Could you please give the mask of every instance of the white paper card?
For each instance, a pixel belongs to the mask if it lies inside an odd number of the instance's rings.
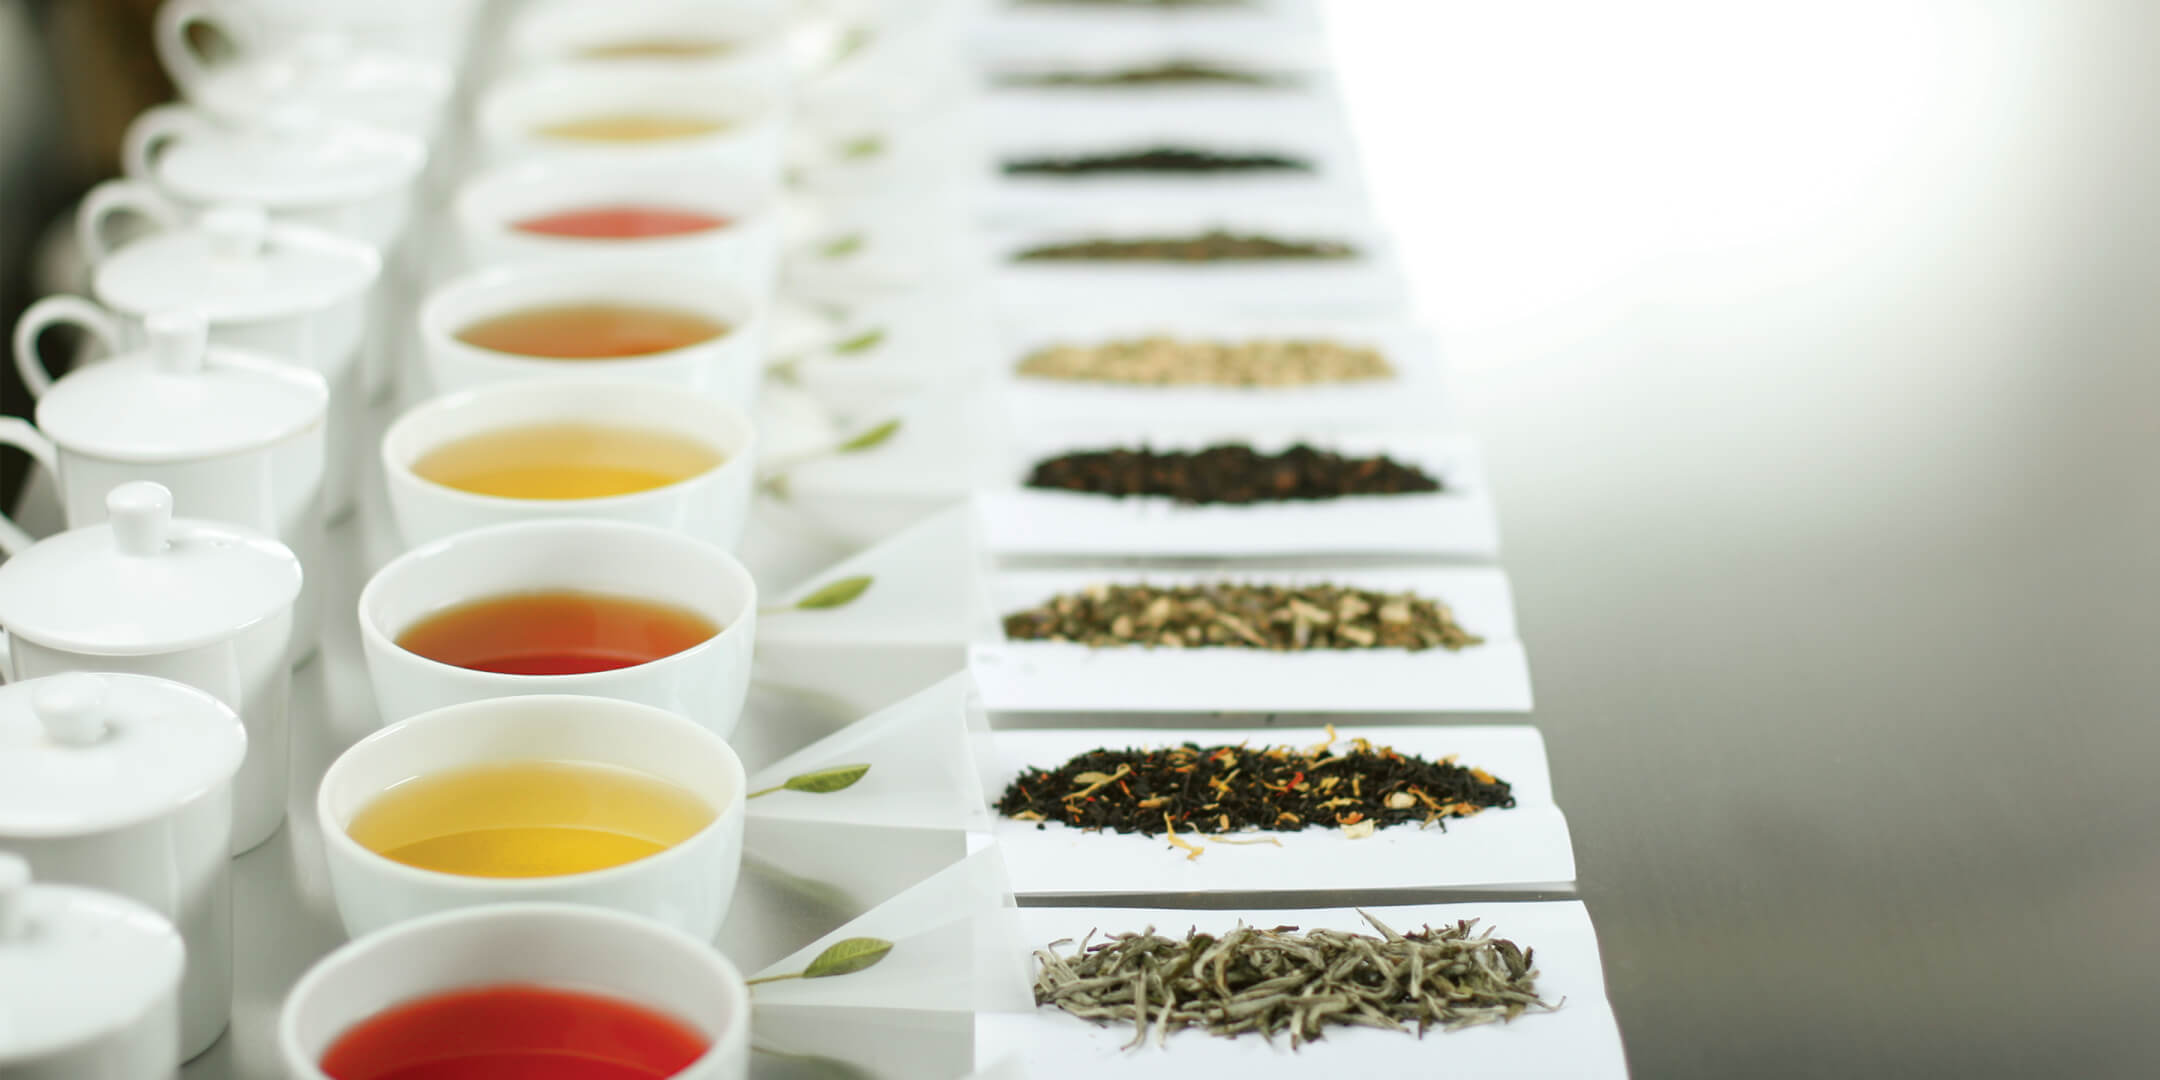
[[[1499,551],[1498,527],[1477,448],[1467,437],[1439,438],[1411,435],[1232,434],[1150,438],[1108,427],[1083,435],[1038,430],[1009,447],[1004,484],[976,495],[988,551],[1000,556],[1163,556],[1412,555],[1486,559]],[[1076,451],[1145,446],[1157,450],[1191,450],[1242,441],[1265,453],[1280,453],[1299,441],[1352,457],[1383,456],[1421,469],[1443,483],[1439,492],[1237,504],[1186,505],[1162,496],[1120,497],[1023,487],[1033,463]]]
[[[1534,953],[1537,992],[1548,1000],[1565,1002],[1552,1013],[1527,1013],[1513,1022],[1417,1036],[1366,1028],[1330,1028],[1323,1039],[1291,1051],[1285,1038],[1271,1044],[1257,1037],[1218,1038],[1193,1030],[1170,1036],[1167,1046],[1120,1050],[1134,1036],[1131,1025],[1100,1027],[1045,1005],[1030,1012],[979,1016],[976,1029],[977,1061],[986,1063],[1017,1055],[1036,1080],[1116,1076],[1124,1080],[1188,1080],[1193,1077],[1235,1077],[1241,1080],[1307,1080],[1314,1077],[1460,1077],[1556,1080],[1600,1080],[1628,1075],[1618,1029],[1607,998],[1596,935],[1585,906],[1578,902],[1459,904],[1366,909],[1399,932],[1471,918]],[[1227,911],[1094,908],[1021,908],[1020,921],[1036,948],[1061,938],[1079,939],[1091,930],[1140,932],[1151,925],[1166,936],[1182,936],[1189,927],[1220,933],[1243,921],[1249,925],[1372,931],[1353,909]]]
[[[1339,729],[1341,740],[1364,736],[1376,744],[1434,761],[1452,755],[1509,783],[1517,805],[1447,821],[1445,830],[1405,824],[1380,828],[1364,839],[1348,839],[1339,828],[1317,827],[1295,832],[1246,832],[1233,835],[1234,844],[1208,843],[1206,834],[1180,834],[1205,852],[1191,860],[1160,836],[1085,831],[1057,822],[1038,824],[998,817],[993,833],[1003,850],[1016,893],[1025,894],[1146,894],[1431,888],[1567,882],[1576,870],[1567,823],[1554,802],[1542,738],[1534,727],[1513,725]],[[1322,729],[1270,728],[1251,730],[1062,729],[996,732],[992,800],[1027,768],[1053,769],[1074,757],[1101,747],[1157,748],[1182,744],[1310,747],[1327,739]],[[1278,840],[1281,846],[1251,842],[1262,837]]]
[[[1508,579],[1498,568],[1420,568],[1235,572],[1059,570],[1002,571],[991,576],[990,609],[998,616],[1039,605],[1053,596],[1099,583],[1191,584],[1226,580],[1287,585],[1324,582],[1375,590],[1410,591],[1448,604],[1463,627],[1486,642],[1457,651],[1378,649],[1287,652],[1234,648],[1089,648],[1080,644],[1006,640],[997,625],[984,627],[970,651],[970,667],[986,708],[993,713],[1091,711],[1377,713],[1416,712],[1527,712],[1533,705],[1527,659],[1517,633]]]
[[[750,819],[778,818],[844,824],[864,823],[917,828],[981,829],[989,824],[980,775],[972,763],[987,745],[989,735],[985,718],[974,702],[973,684],[963,671],[868,716],[756,772],[748,779],[751,791],[783,787],[748,803]],[[842,790],[821,793],[787,790],[784,786],[792,777],[850,765],[869,766],[860,779]]]

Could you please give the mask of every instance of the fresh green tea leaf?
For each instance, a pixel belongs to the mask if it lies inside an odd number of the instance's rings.
[[[868,764],[853,764],[832,767],[798,775],[787,780],[784,785],[787,790],[809,793],[832,793],[851,787],[861,779],[872,767]]]
[[[893,948],[893,943],[882,939],[863,937],[843,940],[823,951],[803,972],[803,978],[816,978],[843,975],[864,970],[882,961]]]
[[[871,449],[884,443],[900,430],[903,421],[896,418],[878,425],[840,444],[835,450],[842,453],[854,453]]]
[[[864,593],[874,582],[874,578],[868,574],[838,580],[816,590],[793,605],[796,609],[815,610],[837,608],[852,602]]]
[[[885,331],[881,328],[874,328],[837,343],[832,347],[835,353],[849,355],[866,351],[879,345],[885,339]]]

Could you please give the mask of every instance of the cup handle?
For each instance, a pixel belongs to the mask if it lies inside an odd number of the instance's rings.
[[[190,42],[189,32],[199,24],[244,49],[250,36],[236,22],[234,13],[209,0],[165,0],[158,10],[154,32],[155,48],[163,65],[186,99],[196,100],[207,83],[214,65]]]
[[[27,421],[14,417],[0,416],[0,445],[11,445],[21,449],[58,479],[57,450],[53,443]],[[19,554],[36,541],[4,514],[0,512],[0,551],[9,556]]]
[[[122,215],[132,215],[146,219],[159,230],[177,228],[185,218],[180,208],[144,181],[124,178],[103,181],[94,187],[83,199],[76,217],[76,230],[78,243],[87,261],[93,265],[104,261],[114,250],[105,240],[106,230],[111,221]]]
[[[40,397],[53,385],[53,377],[43,368],[37,353],[37,344],[43,333],[53,325],[70,324],[83,328],[110,353],[121,351],[124,339],[122,327],[115,317],[97,304],[79,297],[63,294],[42,298],[25,311],[15,326],[13,342],[17,369],[33,398]]]

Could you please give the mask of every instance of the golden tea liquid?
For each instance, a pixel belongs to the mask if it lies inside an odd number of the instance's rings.
[[[615,303],[588,303],[555,305],[523,309],[480,320],[456,332],[457,339],[470,345],[500,352],[551,359],[609,359],[653,354],[717,339],[729,331],[729,326],[694,312],[655,306]]]
[[[423,479],[468,493],[518,499],[567,500],[608,497],[650,490],[686,480],[721,464],[722,454],[701,442],[679,434],[579,423],[529,425],[475,435],[446,444],[422,456],[412,468]]]
[[[595,763],[540,760],[479,765],[420,777],[395,785],[361,810],[348,826],[348,834],[363,847],[403,864],[444,873],[493,878],[541,877],[591,872],[635,861],[686,841],[716,818],[713,808],[690,791],[633,769]]]
[[[415,623],[397,636],[396,645],[430,660],[478,671],[526,675],[567,675],[619,669],[667,657],[701,644],[719,632],[719,626],[694,610],[642,599],[574,590],[552,590],[497,595],[449,607]]]
[[[707,116],[653,112],[622,112],[583,116],[541,125],[536,130],[542,137],[593,142],[643,142],[688,138],[716,134],[726,129],[728,125],[719,119]]]
[[[729,52],[733,44],[724,40],[685,37],[619,41],[590,45],[578,51],[582,58],[600,60],[635,60],[640,59],[685,60],[713,58]]]

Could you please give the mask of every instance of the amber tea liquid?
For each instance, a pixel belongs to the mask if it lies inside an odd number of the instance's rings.
[[[591,142],[644,142],[689,138],[715,134],[725,130],[728,125],[719,119],[707,116],[653,112],[628,111],[577,117],[541,125],[536,130],[539,135],[550,138]]]
[[[729,326],[695,312],[656,306],[616,303],[581,303],[521,309],[474,322],[456,332],[457,339],[472,346],[505,353],[552,359],[603,360],[659,353],[706,342],[727,334]]]
[[[457,605],[422,619],[396,637],[400,648],[439,662],[478,671],[524,675],[567,675],[619,669],[667,657],[698,645],[717,634],[721,627],[695,611],[657,602],[602,593],[556,590],[505,594]]]
[[[686,480],[720,465],[723,455],[700,441],[674,433],[578,423],[528,425],[465,437],[434,449],[415,462],[412,470],[423,479],[468,493],[518,499],[569,500],[609,497],[647,491]]]

